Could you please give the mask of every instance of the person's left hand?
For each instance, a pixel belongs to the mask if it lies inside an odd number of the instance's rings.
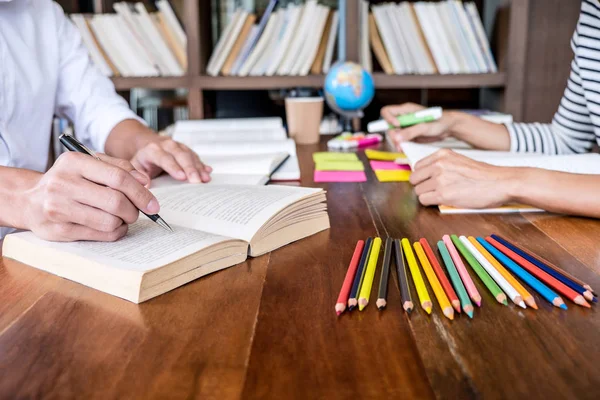
[[[415,186],[415,191],[421,203],[426,206],[433,205],[441,205],[474,209],[496,207],[510,202],[510,187],[514,180],[515,173],[514,168],[501,167],[493,166],[489,164],[475,161],[448,149],[442,149],[431,155],[421,160],[416,164],[410,178],[410,182]]]
[[[197,154],[188,147],[169,138],[161,138],[161,140],[152,142],[146,145],[136,152],[131,161],[134,167],[139,171],[145,173],[152,178],[157,176],[164,171],[174,178],[181,181],[187,180],[192,183],[209,182],[212,168],[203,164]]]

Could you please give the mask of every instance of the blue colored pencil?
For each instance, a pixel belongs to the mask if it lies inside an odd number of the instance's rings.
[[[549,302],[555,306],[563,309],[567,309],[567,307],[560,296],[524,269],[510,259],[481,237],[477,237],[477,241],[502,264],[520,278]]]
[[[592,293],[582,286],[554,270],[536,258],[525,252],[511,243],[495,234],[490,236],[525,259],[575,291],[583,295],[588,301],[596,301]]]
[[[359,264],[356,273],[350,294],[348,301],[348,310],[351,311],[358,306],[358,297],[366,269],[367,261],[368,261],[371,250],[373,239],[372,237],[368,237],[366,241],[363,250]]]

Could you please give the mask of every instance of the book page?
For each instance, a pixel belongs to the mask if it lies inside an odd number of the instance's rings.
[[[183,141],[182,143],[187,145],[202,158],[205,157],[213,157],[219,155],[225,155],[229,156],[255,154],[280,153],[285,153],[291,156],[296,156],[296,145],[293,139],[287,139],[284,140],[242,141],[218,141],[202,143],[190,143]]]
[[[220,235],[238,238],[250,242],[255,233],[273,216],[286,207],[303,198],[322,191],[322,189],[304,188],[274,185],[270,186],[214,185],[187,185],[152,189],[161,206],[160,214],[168,223],[209,232]]]
[[[174,232],[168,232],[141,214],[139,220],[130,226],[126,236],[115,242],[79,242],[67,243],[51,242],[40,239],[30,232],[19,233],[20,237],[37,245],[76,254],[83,258],[116,268],[140,271],[147,271],[164,266],[215,244],[231,239],[201,231],[189,229],[175,225],[171,225]]]
[[[515,167],[531,167],[571,173],[586,174],[600,174],[600,155],[594,153],[570,155],[559,155],[553,156],[530,153],[518,153],[495,151],[469,150],[453,150],[459,153],[477,161],[483,162],[498,166]],[[436,146],[407,142],[402,144],[402,148],[413,167],[420,160],[438,151],[440,148]]]

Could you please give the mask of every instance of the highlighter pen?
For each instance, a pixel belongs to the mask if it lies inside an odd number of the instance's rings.
[[[396,116],[401,128],[403,128],[422,123],[431,122],[440,119],[442,116],[442,107],[432,107],[412,113]],[[369,133],[378,132],[384,132],[390,129],[396,128],[383,119],[373,121],[367,124],[367,129]]]

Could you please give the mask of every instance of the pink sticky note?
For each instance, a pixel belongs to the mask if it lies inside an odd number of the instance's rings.
[[[392,161],[378,161],[372,160],[374,161],[370,161],[371,168],[376,171],[377,170],[406,170],[410,171],[411,169],[409,165],[399,165]]]
[[[314,182],[363,182],[367,181],[364,171],[314,171]]]

